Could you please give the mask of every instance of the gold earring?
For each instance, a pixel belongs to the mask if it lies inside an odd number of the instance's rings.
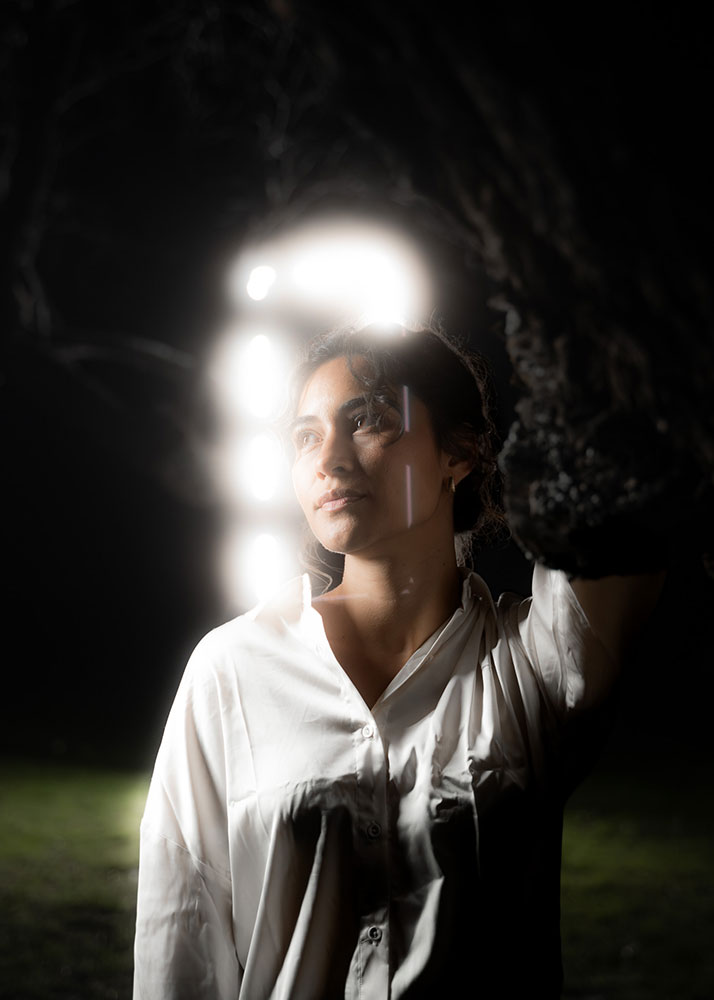
[[[455,494],[456,490],[456,485],[454,477],[450,475],[448,482],[448,490],[451,494]]]

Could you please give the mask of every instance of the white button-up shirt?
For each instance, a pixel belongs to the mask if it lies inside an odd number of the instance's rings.
[[[560,988],[559,881],[562,804],[578,768],[597,741],[596,708],[611,685],[615,667],[593,634],[564,574],[536,566],[531,599],[505,595],[495,606],[482,579],[465,575],[461,608],[411,656],[370,710],[330,650],[305,577],[294,581],[273,600],[207,634],[193,653],[173,704],[154,770],[142,825],[135,960],[134,1000],[264,1000],[318,1000],[510,995],[525,989],[557,997]]]

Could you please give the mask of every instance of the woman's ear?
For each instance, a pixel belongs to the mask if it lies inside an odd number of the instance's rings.
[[[475,458],[471,457],[467,458],[458,458],[455,456],[444,453],[444,478],[447,479],[453,476],[455,487],[472,471],[476,464]]]

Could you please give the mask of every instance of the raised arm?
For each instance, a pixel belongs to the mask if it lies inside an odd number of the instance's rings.
[[[618,576],[608,576],[597,579],[573,578],[570,583],[579,603],[596,635],[616,662],[620,662],[631,643],[652,614],[661,594],[665,578],[664,572],[649,574]]]

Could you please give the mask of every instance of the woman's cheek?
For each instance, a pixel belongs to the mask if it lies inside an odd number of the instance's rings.
[[[306,464],[303,458],[298,458],[293,465],[292,472],[292,477],[293,489],[298,502],[306,517],[308,516],[309,505],[308,501],[309,491],[309,474],[306,468]]]

